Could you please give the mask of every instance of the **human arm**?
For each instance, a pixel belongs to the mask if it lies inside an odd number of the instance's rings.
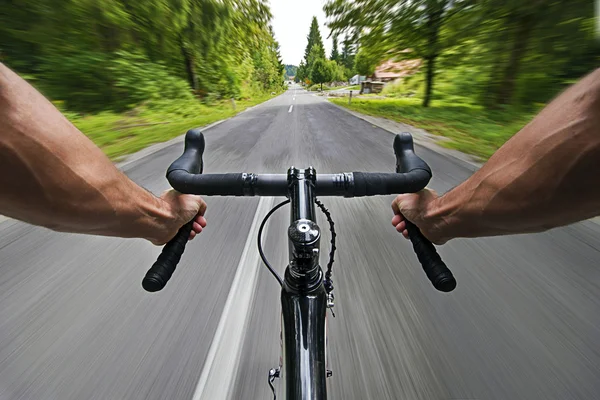
[[[434,243],[441,244],[453,238],[490,236],[521,233],[538,232],[600,215],[600,68],[569,88],[554,100],[532,121],[502,146],[481,169],[463,183],[440,197],[428,189],[416,194],[399,195],[392,204],[394,214],[392,224],[407,237],[404,217],[419,226],[424,235]]]
[[[182,195],[172,191],[166,192],[159,198],[137,185],[115,167],[102,151],[62,115],[53,105],[31,86],[0,62],[0,214],[59,231],[123,237],[142,237],[156,244],[162,244],[172,238],[181,226],[195,218],[191,239],[207,224],[204,215],[206,204],[199,196]]]

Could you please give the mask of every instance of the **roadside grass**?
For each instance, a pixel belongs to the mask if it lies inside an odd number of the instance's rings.
[[[110,159],[117,160],[128,154],[133,153],[155,143],[163,142],[185,133],[188,129],[207,125],[222,119],[230,117],[250,107],[275,97],[269,94],[265,94],[248,99],[235,101],[235,111],[231,101],[224,101],[206,105],[196,101],[158,101],[140,106],[124,113],[104,112],[96,114],[83,116],[67,112],[65,114],[77,128],[85,134],[105,152]]]
[[[496,150],[533,118],[535,112],[510,109],[492,111],[486,110],[482,107],[469,104],[462,104],[454,99],[452,101],[434,100],[429,108],[422,108],[421,99],[415,98],[371,99],[362,97],[353,99],[349,106],[347,98],[329,98],[333,103],[367,115],[383,117],[424,129],[433,134],[448,137],[451,141],[441,141],[439,144],[445,147],[454,149],[486,159],[490,157]]]

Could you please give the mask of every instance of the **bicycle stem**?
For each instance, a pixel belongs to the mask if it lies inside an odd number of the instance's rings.
[[[319,264],[320,244],[320,229],[316,222],[315,207],[315,189],[316,171],[311,167],[303,170],[292,167],[288,171],[289,196],[291,202],[290,225],[288,229],[289,247],[289,265],[285,275],[285,282],[290,288],[301,292],[310,291],[322,283],[322,272]]]

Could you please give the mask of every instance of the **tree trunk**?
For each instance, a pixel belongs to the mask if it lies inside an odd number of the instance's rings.
[[[180,48],[184,61],[189,84],[193,90],[198,90],[198,81],[197,76],[195,70],[194,61],[193,57],[191,53],[186,47],[184,43],[183,38],[180,38],[179,43],[180,41]]]
[[[510,56],[502,74],[502,79],[497,93],[496,102],[503,105],[510,104],[513,98],[521,61],[526,52],[533,26],[535,22],[532,14],[528,14],[517,18],[514,40],[512,46]]]
[[[432,93],[434,80],[435,64],[436,57],[431,57],[426,59],[426,79],[425,94],[422,105],[424,107],[429,107],[431,99],[431,95]]]
[[[435,61],[439,53],[438,48],[439,31],[442,23],[443,13],[444,9],[443,8],[444,3],[440,4],[436,2],[430,8],[428,11],[428,16],[427,27],[428,33],[427,54],[425,58],[426,62],[426,81],[425,94],[422,105],[424,107],[429,107],[433,90],[434,77],[435,71]]]

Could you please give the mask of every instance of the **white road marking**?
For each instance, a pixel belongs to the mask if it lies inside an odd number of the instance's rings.
[[[250,307],[255,291],[259,267],[259,255],[256,244],[256,237],[262,219],[271,208],[274,201],[274,197],[262,197],[259,202],[232,284],[214,337],[205,362],[202,373],[193,396],[193,400],[205,400],[228,399],[237,375],[238,364],[248,320]]]
[[[288,113],[291,113],[293,108],[293,105],[290,105],[290,107]]]

